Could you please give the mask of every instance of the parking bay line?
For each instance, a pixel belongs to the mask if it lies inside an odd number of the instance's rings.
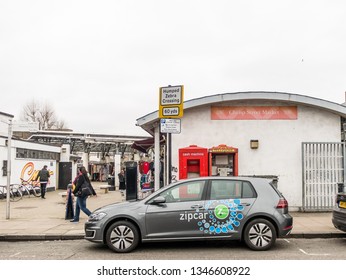
[[[21,254],[23,252],[18,252],[14,254],[9,256],[10,257],[14,257]]]
[[[331,254],[320,254],[308,253],[304,251],[305,250],[299,248],[299,251],[306,255],[311,256],[328,256]],[[287,239],[284,239],[284,242],[285,240],[288,244],[289,243],[291,242]]]
[[[304,249],[299,249],[299,251],[306,255],[311,256],[328,256],[331,254],[322,254],[308,253],[303,250]]]

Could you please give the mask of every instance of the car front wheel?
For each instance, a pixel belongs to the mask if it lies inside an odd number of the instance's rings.
[[[272,223],[265,219],[255,219],[248,224],[245,228],[244,233],[244,240],[246,244],[250,249],[258,251],[262,251],[270,249],[274,244],[276,240],[276,231]]]
[[[106,236],[106,242],[108,247],[115,252],[120,253],[126,253],[131,251],[135,249],[139,242],[139,231],[133,223],[126,221],[117,221],[111,225],[107,231]]]

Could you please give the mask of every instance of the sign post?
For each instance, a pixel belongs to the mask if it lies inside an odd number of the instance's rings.
[[[6,203],[7,207],[6,208],[6,218],[7,220],[10,219],[10,192],[11,174],[11,152],[12,144],[11,146],[12,132],[12,121],[10,118],[8,126],[8,134],[7,149],[8,147],[7,154],[7,184]]]
[[[166,143],[167,155],[167,162],[166,160],[167,167],[167,171],[168,183],[171,183],[171,155],[172,153],[171,148],[172,144],[171,133],[180,133],[181,129],[181,119],[183,116],[183,107],[184,85],[179,85],[177,86],[161,87],[159,97],[159,107],[160,129],[160,133],[166,133],[167,135]]]

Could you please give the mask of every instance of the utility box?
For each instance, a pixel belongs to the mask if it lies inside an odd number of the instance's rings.
[[[179,150],[179,179],[184,179],[197,177],[208,176],[208,148],[199,147],[196,145],[190,145],[189,147],[181,148]]]

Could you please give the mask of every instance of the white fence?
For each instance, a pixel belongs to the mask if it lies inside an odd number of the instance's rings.
[[[338,188],[338,183],[344,183],[344,177],[345,155],[344,157],[345,147],[344,143],[336,142],[338,143],[302,143],[303,176],[303,211],[330,211],[333,207],[335,198]]]

